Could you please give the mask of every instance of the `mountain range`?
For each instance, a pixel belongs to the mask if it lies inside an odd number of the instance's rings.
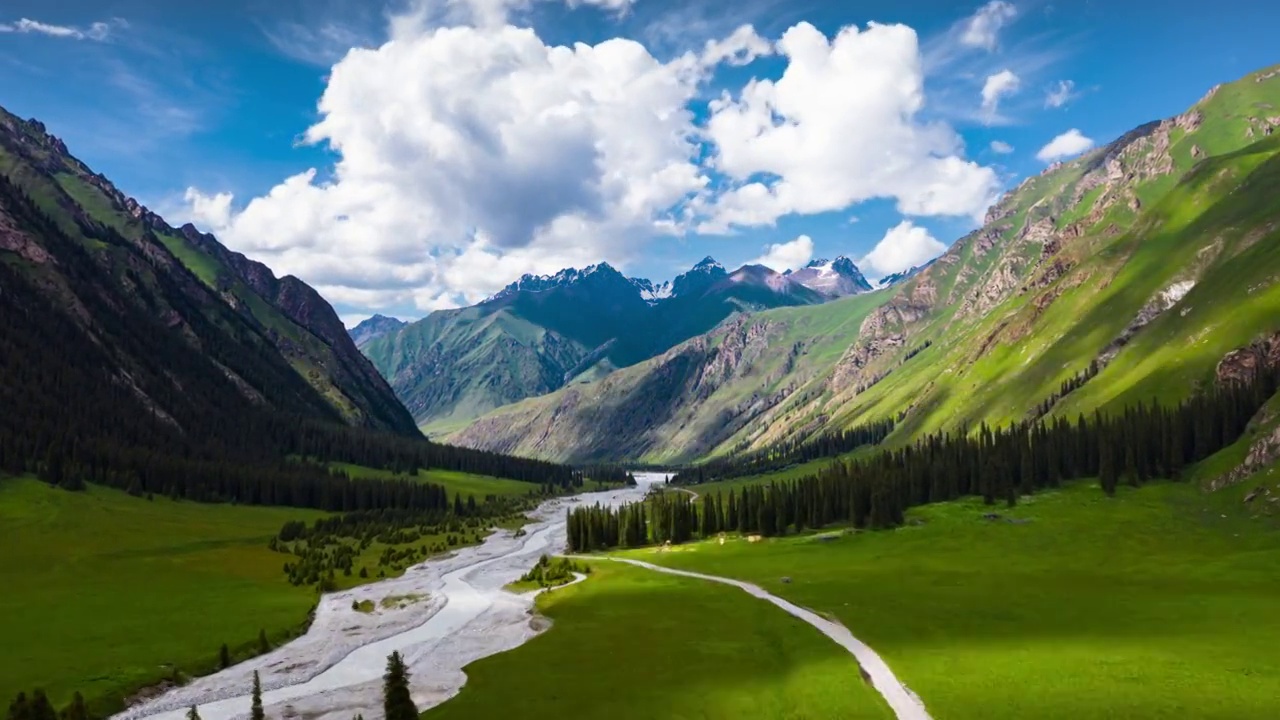
[[[1075,421],[1079,415],[1145,402],[1178,399],[1230,372],[1228,354],[1253,346],[1266,347],[1280,331],[1280,207],[1274,199],[1280,176],[1280,76],[1274,67],[1213,89],[1185,113],[1146,124],[1103,146],[1027,179],[989,209],[982,226],[957,241],[933,263],[904,273],[882,291],[734,316],[705,333],[690,336],[632,366],[495,410],[449,436],[450,442],[567,461],[622,460],[671,464],[802,440],[819,432],[889,419],[897,423],[888,443],[904,443],[928,431],[1008,424],[1044,415]]]
[[[173,227],[76,159],[39,121],[21,119],[0,108],[0,264],[7,276],[0,286],[6,313],[25,307],[29,317],[42,317],[44,332],[56,332],[60,343],[46,360],[57,365],[60,353],[93,353],[100,367],[143,409],[176,425],[183,414],[256,407],[413,436],[418,435],[415,423],[375,368],[359,351],[328,302],[304,282],[290,276],[278,278],[267,267],[230,250],[190,225]],[[30,346],[26,360],[34,364],[45,352],[39,342]]]
[[[760,265],[748,265],[730,272],[709,256],[675,278],[658,284],[644,278],[628,278],[605,262],[582,269],[569,268],[552,275],[525,275],[475,306],[434,312],[420,321],[401,325],[377,315],[352,329],[351,335],[388,380],[415,418],[428,432],[442,432],[457,428],[490,410],[527,398],[545,394],[575,382],[586,382],[652,357],[685,340],[708,331],[732,315],[778,307],[819,304],[835,298],[871,291],[870,285],[849,258],[816,261],[800,271],[780,273]]]

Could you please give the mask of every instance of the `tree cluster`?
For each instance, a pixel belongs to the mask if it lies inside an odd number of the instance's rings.
[[[680,471],[671,478],[671,484],[688,485],[765,473],[822,458],[832,458],[863,446],[880,444],[893,430],[896,424],[890,419],[857,426],[848,429],[827,431],[814,438],[798,441],[785,441],[751,453],[732,455]]]
[[[597,506],[569,512],[569,545],[577,552],[710,537],[724,531],[776,535],[840,523],[871,529],[897,527],[910,507],[980,495],[987,504],[1016,504],[1020,497],[1071,479],[1098,477],[1102,490],[1110,496],[1121,483],[1137,486],[1155,478],[1179,478],[1185,466],[1209,457],[1239,438],[1256,412],[1277,390],[1276,372],[1261,372],[1247,383],[1216,386],[1172,407],[1140,403],[1110,417],[1095,412],[1091,423],[1081,416],[1074,423],[1062,418],[1023,423],[1003,430],[981,426],[974,432],[940,433],[927,436],[910,446],[881,452],[869,458],[834,463],[810,477],[703,495],[698,503],[662,492],[644,502],[613,508]]]

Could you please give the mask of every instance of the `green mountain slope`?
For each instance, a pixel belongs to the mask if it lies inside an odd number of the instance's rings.
[[[711,329],[733,314],[774,307],[821,303],[826,297],[761,266],[747,266],[731,274],[709,259],[677,280],[680,292],[653,304],[644,300],[637,284],[606,264],[546,277],[527,276],[487,301],[471,307],[435,312],[418,322],[380,334],[362,347],[429,435],[451,431],[500,406],[552,392],[575,379],[602,377],[618,368],[631,366]]]
[[[242,341],[257,344],[263,342],[349,424],[416,434],[415,425],[384,380],[355,347],[330,305],[310,287],[293,277],[276,278],[268,268],[222,246],[212,236],[199,233],[194,227],[173,228],[72,156],[63,143],[34,121],[23,121],[0,109],[0,173],[70,237],[80,238],[97,261],[118,271],[123,249],[107,250],[105,242],[92,236],[108,231],[127,242],[129,251],[182,286],[182,292],[203,307],[205,318],[242,336]],[[228,311],[239,319],[227,318]]]
[[[1006,424],[1047,412],[1068,416],[1145,400],[1185,398],[1200,383],[1212,382],[1224,354],[1280,330],[1280,206],[1273,193],[1280,176],[1280,74],[1261,72],[1215,89],[1183,115],[1142,126],[1106,146],[1026,180],[991,209],[982,228],[961,239],[933,264],[892,289],[817,307],[764,312],[691,341],[614,376],[499,410],[452,436],[459,443],[562,459],[634,459],[668,462],[767,446],[779,440],[804,438],[819,430],[893,418],[900,422],[889,442],[903,442],[925,431],[986,423]]]

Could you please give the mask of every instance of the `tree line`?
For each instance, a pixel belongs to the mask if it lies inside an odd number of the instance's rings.
[[[773,536],[840,523],[871,529],[897,527],[910,507],[980,495],[986,504],[1016,504],[1020,497],[1075,479],[1097,477],[1103,492],[1112,496],[1120,484],[1138,486],[1154,478],[1179,479],[1185,467],[1206,458],[1236,441],[1259,409],[1277,390],[1277,372],[1261,371],[1247,382],[1217,385],[1169,408],[1155,402],[1132,405],[1116,415],[1094,414],[1091,423],[1082,414],[1074,423],[1064,418],[1023,423],[1000,430],[983,425],[971,434],[967,429],[930,435],[909,446],[880,452],[869,458],[838,462],[806,478],[704,494],[696,505],[689,497],[668,493],[615,509],[599,505],[568,511],[569,546],[575,552],[711,537],[725,530]]]
[[[893,430],[896,423],[891,419],[856,426],[848,429],[827,431],[816,437],[779,442],[759,451],[734,455],[714,460],[677,472],[671,479],[671,484],[695,484],[721,479],[728,479],[769,472],[818,459],[838,456],[863,446],[880,444]]]

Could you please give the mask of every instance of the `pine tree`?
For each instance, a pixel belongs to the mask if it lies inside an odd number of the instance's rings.
[[[271,647],[264,629],[260,629],[258,640],[260,653],[264,654],[270,651]]]
[[[198,706],[192,705],[189,709],[186,715],[186,720],[201,720],[200,716],[196,707]]]
[[[419,713],[412,700],[408,686],[409,674],[402,658],[398,652],[393,652],[388,659],[386,674],[384,676],[384,708],[385,720],[417,720]]]
[[[221,647],[219,653],[219,665],[221,669],[225,669],[231,666],[232,663],[228,646],[224,643]]]
[[[79,692],[75,692],[71,703],[63,714],[63,720],[88,720],[88,714],[83,696]]]
[[[265,720],[265,714],[263,706],[261,685],[259,672],[255,670],[253,677],[253,682],[251,706],[251,720]]]

